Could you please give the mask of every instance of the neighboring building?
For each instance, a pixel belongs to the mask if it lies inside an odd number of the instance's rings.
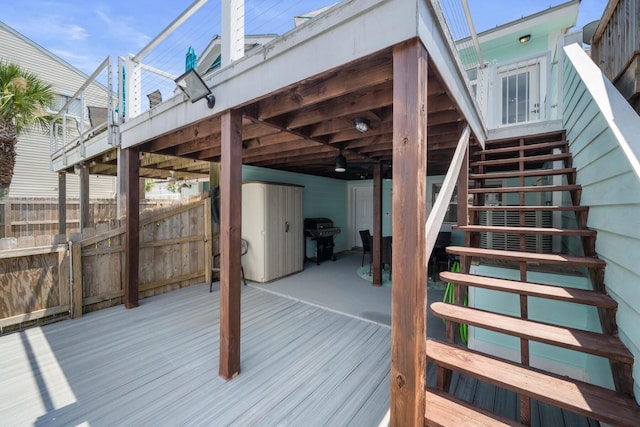
[[[87,79],[87,75],[0,21],[0,60],[17,64],[24,69],[37,75],[41,80],[52,85],[55,93],[54,109],[61,108]],[[21,136],[16,147],[17,156],[13,179],[9,191],[9,197],[35,197],[58,198],[58,173],[51,170],[50,139],[48,134],[32,131]],[[90,198],[113,198],[115,194],[115,181],[112,177],[95,175],[90,177]],[[68,198],[79,198],[80,181],[77,176],[69,175],[66,181]],[[106,98],[106,89],[97,85],[93,85],[98,97]],[[78,101],[75,106],[74,117],[85,117]]]

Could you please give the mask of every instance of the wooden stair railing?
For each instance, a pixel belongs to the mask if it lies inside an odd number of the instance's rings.
[[[465,246],[449,246],[446,252],[459,256],[461,268],[460,273],[446,272],[441,274],[441,280],[455,284],[455,304],[437,302],[430,305],[432,312],[447,321],[447,343],[428,339],[426,343],[426,358],[437,366],[437,389],[427,389],[425,425],[464,425],[464,419],[473,419],[468,425],[519,425],[467,402],[460,402],[448,393],[453,371],[518,393],[520,405],[520,422],[526,426],[531,424],[531,398],[610,424],[625,426],[640,426],[640,408],[633,396],[633,356],[618,337],[615,319],[617,304],[605,291],[604,274],[606,263],[596,256],[595,248],[596,232],[587,228],[588,207],[580,206],[581,188],[576,182],[576,171],[572,166],[572,159],[563,131],[520,138],[486,142],[486,149],[477,153],[469,178],[474,184],[467,191],[473,198],[473,205],[468,208],[468,220],[453,228],[465,232]],[[610,361],[616,391],[530,367],[529,346],[530,340],[606,358]],[[529,296],[597,307],[603,333],[582,330],[529,319]],[[517,337],[520,341],[520,364],[465,349],[455,344],[457,326],[461,323]],[[487,289],[519,295],[519,316],[510,316],[462,306],[463,296],[469,287]],[[593,291],[531,282],[526,277],[533,266],[538,271],[565,269],[587,269],[592,282]],[[560,236],[564,239],[581,239],[584,256],[555,253],[536,253],[526,246],[525,237],[531,235]],[[573,212],[577,228],[533,227],[525,222],[525,212]],[[489,262],[519,269],[519,281],[470,274],[471,263]],[[573,206],[525,205],[531,192],[568,192]],[[498,233],[515,237],[516,247],[497,249],[479,247],[482,233]],[[519,223],[500,226],[479,224],[482,210],[488,213],[497,211],[514,212]],[[519,204],[507,206],[484,206],[485,195],[493,193],[516,194]],[[535,177],[561,176],[563,183],[551,185],[530,185]],[[517,185],[499,188],[485,187],[486,180],[517,179]],[[549,169],[549,162],[553,162],[554,169]]]

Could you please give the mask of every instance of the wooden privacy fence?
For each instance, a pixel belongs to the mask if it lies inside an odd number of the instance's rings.
[[[54,237],[58,232],[58,198],[5,198],[0,200],[0,238],[49,235]],[[115,199],[94,199],[89,202],[89,215],[88,222],[94,227],[108,222],[117,217],[117,203]],[[67,199],[66,204],[66,217],[67,233],[80,232],[80,204],[78,199]],[[142,200],[140,206],[141,212],[150,209],[161,209],[172,205],[175,201]]]
[[[73,270],[70,269],[71,261],[69,254],[69,245],[65,242],[56,244],[56,239],[48,237],[35,239],[31,237],[0,239],[0,333],[15,325],[68,313],[73,311]]]
[[[75,317],[88,312],[122,303],[124,292],[124,255],[125,229],[116,219],[71,235],[68,243],[53,244],[42,237],[0,239],[0,330],[8,330],[22,323],[56,315],[65,314]],[[210,199],[206,198],[160,212],[148,209],[142,212],[140,222],[139,288],[141,299],[198,283],[211,281],[211,254],[212,236],[217,243],[217,232],[211,231]],[[62,241],[65,236],[57,236],[53,241]],[[42,246],[33,246],[44,242],[48,244]]]

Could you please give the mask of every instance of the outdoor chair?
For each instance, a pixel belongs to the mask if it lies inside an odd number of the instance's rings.
[[[391,274],[392,256],[392,236],[384,236],[382,239],[382,245],[381,252],[382,250],[381,258],[382,268],[384,269],[385,265],[388,265]],[[373,236],[369,235],[368,238],[369,247],[371,248],[369,275],[371,275],[372,261]]]
[[[162,101],[162,93],[157,88],[156,90],[146,95],[149,101],[149,108],[151,109],[163,102]]]
[[[438,277],[440,272],[449,268],[450,260],[449,254],[446,251],[446,247],[450,245],[451,239],[451,232],[439,232],[430,258],[429,265],[431,269],[431,276],[434,280]]]
[[[221,271],[220,267],[215,267],[216,263],[216,259],[219,259],[221,253],[219,253],[212,256],[212,277],[210,285],[210,294],[213,290],[213,284],[214,282],[213,273]],[[247,240],[241,238],[241,257],[245,255],[248,251],[248,247],[249,245]],[[241,265],[241,272],[242,280],[245,286],[247,285],[242,264]]]
[[[368,229],[366,230],[361,230],[359,231],[361,238],[363,250],[362,255],[362,257],[361,268],[364,264],[365,253],[370,255],[370,262],[371,264],[372,248],[371,250],[370,239],[368,238],[372,237],[369,230]]]
[[[382,238],[382,260],[383,270],[385,265],[389,265],[389,273],[391,276],[392,260],[392,236],[387,236]]]

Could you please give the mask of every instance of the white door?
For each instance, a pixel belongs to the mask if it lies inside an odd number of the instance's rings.
[[[503,125],[528,122],[540,120],[540,62],[525,64],[518,64],[514,67],[510,66],[501,67],[498,71],[499,75],[499,83],[501,114],[501,124]]]
[[[353,246],[362,247],[362,243],[359,231],[368,229],[373,234],[373,186],[367,186],[365,187],[353,187],[354,224],[352,240]]]

